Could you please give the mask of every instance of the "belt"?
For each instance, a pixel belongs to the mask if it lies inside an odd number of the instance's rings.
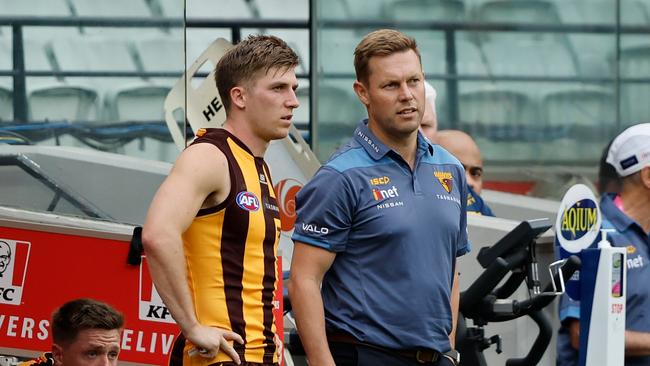
[[[401,356],[407,358],[416,360],[419,363],[425,364],[430,363],[435,363],[439,360],[441,356],[440,352],[434,350],[426,349],[400,350],[393,349],[362,342],[351,335],[339,332],[335,333],[327,334],[327,338],[329,342],[350,344],[364,346],[388,353]]]

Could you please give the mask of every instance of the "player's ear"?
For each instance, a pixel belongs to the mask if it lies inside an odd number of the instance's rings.
[[[650,166],[645,166],[647,167],[642,168],[640,172],[640,175],[641,181],[643,185],[646,189],[650,190]]]
[[[245,109],[246,103],[246,92],[244,87],[240,86],[236,86],[230,89],[230,97],[232,106],[233,106],[240,109]]]
[[[52,347],[52,354],[56,365],[63,365],[63,348],[59,345],[53,342]]]
[[[357,80],[356,79],[353,85],[353,88],[359,99],[366,107],[370,104],[369,101],[368,92],[367,88],[365,84]]]

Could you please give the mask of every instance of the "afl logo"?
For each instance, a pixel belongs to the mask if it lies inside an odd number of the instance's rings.
[[[241,191],[236,197],[236,202],[238,206],[245,210],[253,212],[257,211],[259,209],[260,205],[258,198],[252,193],[247,191]]]

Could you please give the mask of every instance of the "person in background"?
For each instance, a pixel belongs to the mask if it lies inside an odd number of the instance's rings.
[[[471,136],[462,131],[456,130],[440,130],[436,135],[437,143],[448,151],[458,159],[462,164],[464,168],[469,191],[467,198],[467,211],[487,216],[495,216],[490,208],[480,196],[483,185],[483,159],[479,148]]]
[[[424,136],[428,138],[432,143],[436,143],[436,136],[438,125],[436,106],[437,93],[434,87],[426,81],[424,81],[425,91],[425,99],[424,112],[420,126],[420,130]]]
[[[599,196],[601,196],[606,193],[619,193],[621,186],[621,179],[618,175],[615,168],[607,162],[607,158],[611,144],[612,144],[613,140],[607,144],[602,153],[599,165],[598,177],[597,179],[596,186]]]
[[[395,30],[382,29],[370,33],[356,46],[354,62],[357,78],[353,89],[368,111],[368,118],[359,123],[351,141],[332,156],[296,196],[297,217],[293,238],[295,244],[291,268],[290,294],[298,329],[310,366],[457,365],[457,353],[453,349],[459,297],[456,258],[468,252],[466,200],[467,186],[461,163],[443,148],[431,144],[419,131],[425,104],[424,76],[415,40]]]
[[[122,314],[105,303],[89,299],[77,299],[64,304],[53,313],[51,326],[53,342],[52,351],[46,353],[34,360],[20,363],[19,366],[105,366],[109,365],[116,366],[120,350],[120,341],[124,320]]]
[[[618,193],[606,192],[601,197],[600,206],[603,220],[602,227],[614,229],[607,237],[611,244],[616,247],[625,247],[627,252],[627,282],[625,348],[625,366],[650,366],[650,319],[647,314],[650,307],[650,288],[647,284],[650,276],[650,122],[632,126],[621,133],[611,142],[605,162],[614,168],[620,181],[620,189]],[[580,302],[569,298],[566,294],[561,298],[560,309],[561,326],[558,335],[558,351],[557,366],[577,366],[579,361],[580,325]],[[600,236],[592,246],[596,246]]]

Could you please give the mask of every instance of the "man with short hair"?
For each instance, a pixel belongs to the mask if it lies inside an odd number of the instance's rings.
[[[22,366],[86,366],[117,365],[120,348],[120,339],[124,321],[122,315],[110,306],[104,303],[89,299],[78,299],[66,303],[54,312],[51,327],[53,340],[52,352],[46,353],[35,360],[21,363]]]
[[[263,158],[270,141],[287,137],[292,120],[293,110],[299,106],[295,91],[298,83],[294,72],[299,58],[284,41],[275,36],[252,36],[236,45],[220,59],[216,68],[216,82],[227,116],[223,128],[199,130],[193,143],[183,151],[153,199],[143,229],[143,242],[153,281],[166,306],[181,329],[170,356],[170,365],[277,365],[280,348],[275,346],[277,338],[272,310],[276,283],[276,254],[280,231],[279,210],[269,170]]]
[[[650,274],[650,122],[629,127],[614,139],[609,149],[606,162],[613,166],[621,180],[619,193],[605,193],[601,198],[600,204],[603,220],[602,227],[616,230],[606,236],[614,247],[625,247],[627,252],[627,282],[625,348],[625,366],[650,366],[650,320],[647,313],[650,308],[650,287],[648,283]],[[560,305],[560,313],[561,325],[558,336],[558,366],[573,366],[578,364],[580,302],[569,299],[565,294]],[[601,239],[597,238],[596,243]]]
[[[295,244],[292,262],[290,294],[299,332],[310,366],[331,365],[375,366],[380,365],[452,365],[458,360],[452,348],[458,304],[456,257],[467,253],[466,213],[465,209],[467,190],[462,164],[444,149],[431,144],[419,131],[424,108],[424,76],[415,40],[395,30],[384,29],[369,33],[356,47],[354,62],[357,78],[354,84],[355,92],[368,111],[368,119],[360,122],[351,141],[331,157],[296,197],[297,217],[293,239]]]
[[[441,130],[436,135],[437,143],[448,151],[458,159],[464,166],[469,193],[467,199],[467,211],[487,216],[495,216],[489,207],[480,196],[483,184],[483,161],[479,147],[470,135],[460,130]]]

